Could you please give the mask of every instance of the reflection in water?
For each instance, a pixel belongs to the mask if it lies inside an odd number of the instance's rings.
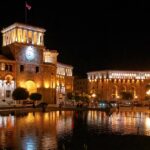
[[[104,133],[108,134],[112,133],[117,134],[137,134],[146,135],[150,136],[150,116],[148,113],[134,112],[124,112],[114,113],[109,116],[105,112],[95,111],[65,111],[54,111],[50,112],[41,113],[43,112],[28,113],[26,116],[0,116],[0,149],[4,149],[8,148],[22,150],[34,150],[40,149],[44,150],[53,149],[60,149],[64,147],[64,142],[71,142],[71,140],[76,141],[73,146],[76,147],[76,145],[82,145],[87,142],[87,135],[89,136],[95,134],[95,135]]]

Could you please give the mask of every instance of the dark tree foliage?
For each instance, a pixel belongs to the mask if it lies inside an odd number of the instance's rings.
[[[27,89],[19,87],[17,88],[13,91],[12,96],[14,100],[26,100],[29,96],[29,91],[28,93]]]
[[[30,99],[34,101],[39,100],[43,99],[42,98],[42,95],[39,93],[31,93],[30,98]]]
[[[122,96],[122,99],[129,100],[133,99],[133,94],[131,92],[127,91],[124,91],[119,94]]]
[[[73,98],[73,94],[70,92],[68,93],[67,94],[67,98],[70,100],[74,99]]]

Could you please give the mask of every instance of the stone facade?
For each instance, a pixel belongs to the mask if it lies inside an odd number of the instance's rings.
[[[93,93],[95,98],[99,99],[114,100],[118,100],[122,99],[121,93],[124,92],[128,92],[132,93],[133,97],[133,100],[146,100],[144,99],[148,96],[150,96],[150,71],[114,71],[108,70],[110,71],[97,71],[89,72],[87,73],[88,79],[88,92],[92,97]]]
[[[56,86],[59,81],[57,79],[57,73],[59,69],[57,60],[58,52],[55,50],[49,50],[45,48],[44,43],[44,35],[45,29],[40,28],[22,24],[16,23],[2,30],[3,38],[2,50],[2,54],[0,57],[0,100],[4,99],[7,100],[12,100],[12,94],[13,90],[17,87],[23,87],[27,89],[30,93],[37,92],[41,93],[44,101],[53,104],[57,103],[57,95]],[[71,82],[69,83],[72,88],[68,89],[72,91],[73,81],[72,73],[73,67],[69,66],[65,65],[61,65],[62,68],[67,68],[68,71],[71,72],[70,77]],[[63,94],[65,95],[67,91],[67,84],[65,84],[64,87],[65,91]],[[68,76],[64,76],[66,83],[68,80]]]

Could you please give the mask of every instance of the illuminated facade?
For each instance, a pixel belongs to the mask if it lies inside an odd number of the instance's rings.
[[[89,72],[87,73],[88,79],[88,93],[92,95],[94,93],[97,99],[116,100],[122,99],[121,96],[121,92],[128,92],[132,93],[133,97],[133,100],[144,100],[146,96],[150,96],[150,71],[113,71],[109,70],[111,71],[97,71]]]
[[[30,93],[37,92],[41,93],[43,97],[43,101],[50,103],[57,103],[57,99],[56,84],[58,83],[57,78],[57,74],[59,69],[59,65],[57,61],[58,52],[55,50],[48,50],[44,45],[44,37],[45,29],[41,28],[18,23],[14,23],[14,24],[2,30],[3,39],[2,48],[2,55],[0,55],[0,100],[4,99],[7,100],[12,100],[12,94],[13,90],[17,87],[22,87],[26,88]],[[69,75],[72,81],[73,80],[72,73],[73,66],[72,68],[71,66],[67,68],[67,74],[69,71]],[[66,85],[65,89],[67,89],[67,84],[63,84]],[[64,78],[68,78],[65,75]],[[73,81],[72,82],[69,83],[73,84]]]
[[[57,63],[57,70],[56,85],[56,93],[57,97],[55,98],[59,101],[57,101],[58,103],[62,101],[64,101],[64,100],[66,97],[66,93],[72,92],[73,90],[73,79],[72,72],[73,68],[72,66],[60,63]]]

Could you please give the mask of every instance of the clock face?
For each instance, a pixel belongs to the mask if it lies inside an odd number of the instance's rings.
[[[30,46],[29,45],[26,49],[25,55],[27,60],[31,61],[32,60],[33,60],[35,56],[34,52],[34,48]]]

